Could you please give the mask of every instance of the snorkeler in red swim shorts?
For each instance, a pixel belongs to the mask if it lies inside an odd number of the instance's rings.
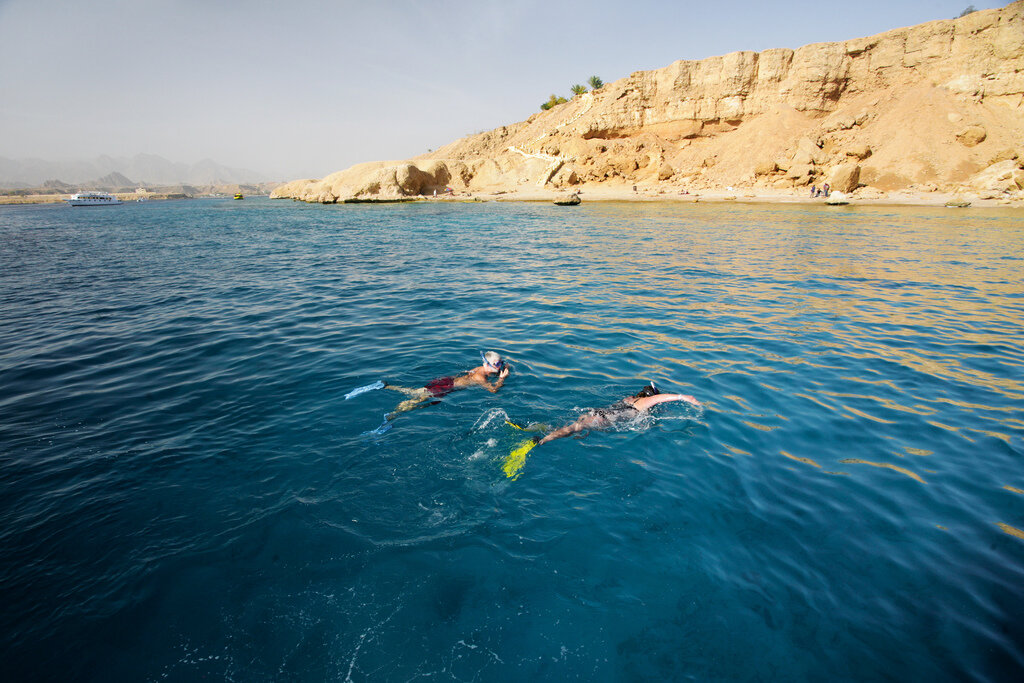
[[[454,377],[443,377],[430,381],[424,388],[434,397],[442,397],[450,393],[454,390]]]
[[[435,379],[423,387],[413,388],[384,384],[383,388],[401,392],[411,397],[397,405],[396,409],[385,417],[389,421],[398,414],[424,406],[423,403],[433,398],[440,398],[454,391],[474,386],[480,386],[493,393],[497,392],[503,385],[510,371],[507,364],[498,353],[491,351],[481,354],[483,364],[457,376],[448,376]],[[498,374],[498,379],[492,383],[489,379],[492,374]]]

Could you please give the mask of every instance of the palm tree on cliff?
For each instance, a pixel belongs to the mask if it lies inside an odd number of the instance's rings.
[[[573,96],[578,96],[583,94],[587,92],[587,87],[579,84],[576,84],[571,87],[571,92],[575,95]]]
[[[594,75],[589,78],[588,81],[589,84],[594,91],[600,88],[604,85],[603,81],[598,76]]]

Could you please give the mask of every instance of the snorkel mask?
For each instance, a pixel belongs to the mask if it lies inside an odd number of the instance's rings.
[[[504,359],[499,360],[496,365],[489,361],[486,356],[484,352],[480,352],[481,357],[484,364],[493,368],[499,372],[505,367],[506,363]]]
[[[660,394],[661,393],[656,387],[652,381],[649,385],[642,388],[638,393],[633,396],[636,398],[642,398]]]

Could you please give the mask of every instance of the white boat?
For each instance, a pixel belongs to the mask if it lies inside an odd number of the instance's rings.
[[[91,192],[86,192],[76,193],[66,200],[70,206],[92,206],[119,205],[123,203],[115,196],[107,193],[89,191]]]

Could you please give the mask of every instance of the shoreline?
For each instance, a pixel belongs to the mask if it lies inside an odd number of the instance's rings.
[[[578,193],[582,202],[691,203],[710,203],[729,202],[749,204],[790,204],[840,206],[926,206],[948,208],[997,208],[1024,209],[1024,199],[996,198],[982,198],[974,193],[959,194],[905,190],[888,193],[871,190],[865,192],[861,190],[846,194],[846,204],[827,205],[824,197],[810,197],[808,192],[795,193],[777,190],[741,188],[697,191],[684,193],[639,187],[636,191],[629,187],[584,187],[575,190],[557,191],[537,189],[483,192],[456,192],[450,195],[424,195],[388,198],[368,198],[346,203],[471,202],[517,202],[550,203],[569,194]],[[0,195],[0,206],[11,206],[41,204],[61,204],[68,198],[67,194],[46,195]],[[154,193],[141,197],[146,201],[161,201],[175,199],[205,199],[180,194]],[[117,196],[125,203],[133,202],[140,197],[132,192]],[[947,207],[948,202],[970,202],[969,207]]]
[[[846,204],[827,204],[825,197],[809,197],[809,191],[797,193],[762,189],[740,188],[697,191],[681,194],[677,191],[655,190],[640,187],[635,191],[628,187],[584,187],[580,189],[559,191],[541,190],[478,192],[456,192],[448,196],[416,196],[414,201],[441,202],[520,202],[551,203],[570,194],[579,194],[582,203],[592,202],[679,203],[716,203],[727,202],[753,204],[790,204],[836,206],[925,206],[945,208],[999,208],[1024,209],[1024,199],[996,198],[981,198],[975,193],[928,192],[905,190],[888,193],[871,190],[860,190],[845,194]],[[948,207],[949,202],[969,202],[969,207]],[[375,200],[383,203],[389,200]]]
[[[0,195],[0,206],[36,205],[45,204],[62,204],[70,197],[69,193],[57,194],[13,195]],[[146,194],[132,193],[111,193],[124,203],[134,203],[140,199],[144,201],[159,201],[207,198],[205,195],[193,196],[182,193],[150,193]],[[248,197],[264,197],[268,195],[248,195]]]

